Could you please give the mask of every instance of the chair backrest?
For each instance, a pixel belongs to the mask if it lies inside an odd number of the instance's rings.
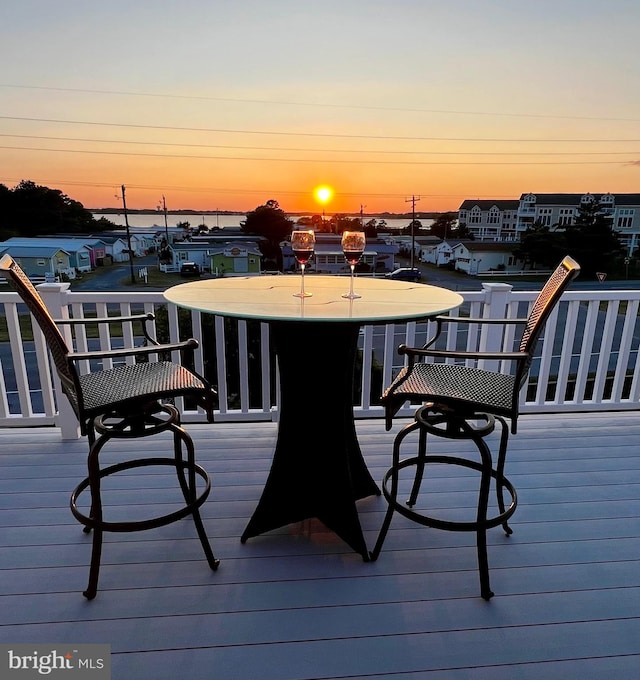
[[[578,275],[580,271],[580,265],[568,255],[562,261],[546,282],[533,304],[522,335],[519,350],[528,354],[528,360],[521,365],[517,382],[520,387],[526,378],[533,356],[534,351],[543,329],[546,321],[568,286]]]
[[[0,260],[0,272],[19,295],[27,306],[35,319],[43,334],[51,355],[64,392],[67,396],[75,412],[79,416],[80,408],[78,378],[74,365],[68,360],[69,350],[67,343],[49,312],[40,295],[22,269],[9,254],[4,254]]]

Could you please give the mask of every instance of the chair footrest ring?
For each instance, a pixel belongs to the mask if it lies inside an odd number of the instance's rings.
[[[515,512],[517,505],[517,493],[511,482],[505,477],[500,475],[495,469],[491,469],[491,476],[507,490],[511,498],[511,502],[504,512],[480,522],[476,521],[470,521],[466,522],[440,519],[419,513],[393,497],[388,488],[388,484],[392,477],[402,469],[418,464],[419,458],[416,456],[400,461],[398,465],[389,469],[385,474],[382,483],[382,492],[388,503],[400,514],[417,523],[434,528],[451,531],[476,531],[495,527],[505,523]],[[454,456],[434,455],[426,455],[422,460],[426,463],[452,464],[483,472],[483,467],[479,462]]]
[[[71,495],[70,506],[72,513],[80,523],[91,529],[98,527],[104,531],[117,532],[132,532],[161,527],[181,519],[191,514],[203,504],[209,495],[211,488],[211,483],[207,473],[199,464],[193,464],[193,470],[205,483],[202,492],[191,501],[179,509],[171,513],[143,520],[116,522],[98,521],[82,513],[77,506],[79,496],[90,486],[89,478],[85,478],[76,488]],[[186,461],[177,461],[173,458],[159,457],[130,460],[103,468],[98,475],[101,479],[125,470],[150,466],[169,466],[177,469],[181,468],[186,472],[190,472],[190,464]]]

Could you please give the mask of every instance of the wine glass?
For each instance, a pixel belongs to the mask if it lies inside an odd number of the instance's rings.
[[[345,259],[350,266],[351,273],[350,276],[350,292],[342,295],[343,298],[356,299],[362,297],[358,294],[354,293],[353,287],[354,275],[354,268],[361,258],[365,248],[365,236],[364,232],[358,231],[344,231],[341,243]]]
[[[291,237],[291,244],[294,255],[301,268],[301,291],[293,295],[301,298],[310,297],[312,293],[305,292],[304,283],[305,266],[313,255],[315,243],[315,235],[313,230],[293,230]]]

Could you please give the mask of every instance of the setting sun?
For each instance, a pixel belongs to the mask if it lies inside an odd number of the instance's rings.
[[[332,188],[327,186],[319,186],[314,189],[314,194],[315,198],[318,202],[322,204],[326,204],[332,197],[334,192]]]

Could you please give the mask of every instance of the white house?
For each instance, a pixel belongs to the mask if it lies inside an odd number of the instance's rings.
[[[456,244],[452,250],[452,257],[455,263],[455,270],[474,276],[493,271],[502,271],[506,272],[520,270],[523,263],[513,255],[514,243],[482,241],[464,241]]]

